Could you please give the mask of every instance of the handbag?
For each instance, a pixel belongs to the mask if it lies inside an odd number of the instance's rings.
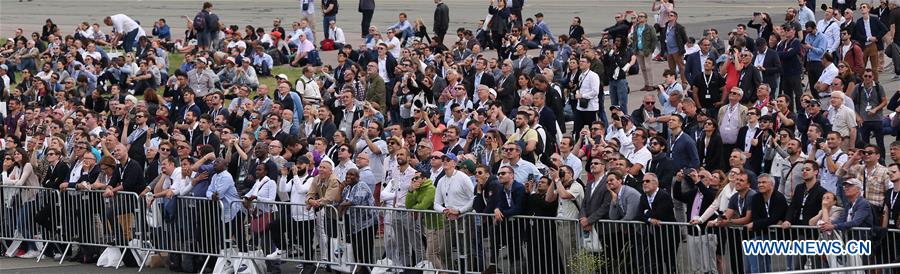
[[[333,40],[329,38],[327,38],[321,41],[321,46],[320,48],[324,51],[328,51],[335,50],[335,44]]]
[[[640,71],[639,63],[636,62],[635,64],[631,66],[627,72],[627,75],[637,75]]]
[[[603,250],[603,246],[599,239],[599,236],[596,229],[592,229],[589,234],[582,234],[582,239],[583,245],[587,251],[597,253],[601,253]]]
[[[251,231],[254,233],[261,233],[267,231],[272,219],[272,215],[271,212],[262,212],[264,213],[257,214],[256,217],[251,220]]]
[[[587,108],[590,100],[585,98],[580,98],[582,99],[578,99],[578,107],[583,108]]]

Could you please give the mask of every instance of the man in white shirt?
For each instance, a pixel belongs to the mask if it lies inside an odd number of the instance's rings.
[[[126,15],[122,14],[115,14],[117,15],[108,16],[104,19],[104,23],[108,26],[112,26],[114,35],[112,40],[111,45],[115,46],[119,40],[123,43],[123,47],[126,53],[131,52],[139,33],[140,27],[138,23]]]
[[[641,173],[646,172],[646,167],[643,165],[652,159],[652,154],[646,145],[646,141],[649,135],[647,129],[638,128],[631,134],[631,141],[634,147],[630,154],[625,154],[628,161],[632,163],[632,167],[628,171],[629,174],[636,176]]]
[[[583,166],[581,159],[572,153],[572,149],[574,148],[575,142],[574,138],[571,136],[564,136],[561,140],[559,146],[559,153],[562,163],[570,167],[574,173],[574,178],[579,178],[581,175]]]
[[[434,210],[441,212],[450,220],[456,220],[462,214],[472,210],[474,199],[474,185],[469,177],[456,169],[457,159],[455,154],[446,154],[441,157],[444,175],[439,181],[433,202]],[[446,231],[451,231],[449,227],[445,226]]]
[[[578,77],[580,84],[575,96],[577,100],[576,111],[576,117],[573,129],[578,130],[585,126],[591,125],[597,119],[598,113],[601,120],[605,124],[609,124],[606,118],[606,113],[602,106],[603,97],[601,93],[602,85],[598,74],[590,70],[591,64],[589,60],[583,57],[579,62],[579,69],[584,72]],[[586,100],[586,105],[583,101]]]
[[[414,222],[408,212],[398,211],[387,211],[384,217],[385,250],[388,258],[392,260],[395,265],[412,266],[417,262],[410,261],[409,254],[403,254],[412,249],[413,244],[416,240],[413,235],[421,235],[419,234],[414,234]],[[397,166],[388,171],[383,183],[380,195],[381,200],[387,208],[406,208],[406,198],[410,184],[417,171],[410,166],[408,161],[409,151],[404,148],[397,151]]]
[[[399,30],[393,29],[388,29],[386,32],[387,37],[384,41],[387,47],[388,52],[395,58],[399,58],[400,56],[402,46],[401,45],[401,41],[396,36],[399,32]]]
[[[841,31],[840,24],[834,17],[834,10],[829,7],[825,12],[825,17],[817,22],[817,25],[816,29],[820,31],[826,41],[826,46],[825,48],[827,52],[835,52],[840,44],[840,33]]]
[[[551,170],[550,175],[553,179],[548,190],[548,198],[552,199],[558,197],[558,203],[557,218],[570,219],[578,219],[580,215],[580,210],[585,193],[584,189],[581,184],[574,180],[581,174],[573,171],[573,166],[563,165],[558,171],[558,176]],[[560,252],[559,256],[562,258],[570,258],[571,255],[569,251],[574,250],[572,244],[576,239],[575,231],[577,231],[575,222],[557,222],[557,238],[560,243]]]
[[[329,26],[327,37],[333,40],[335,49],[342,49],[346,43],[346,38],[343,29],[336,26],[336,22],[333,20],[329,22]]]
[[[839,72],[838,68],[834,64],[832,55],[829,53],[825,53],[822,58],[822,65],[824,68],[820,76],[815,85],[815,90],[818,92],[819,98],[828,97],[830,93],[830,88],[833,80],[838,76]]]
[[[815,15],[814,11],[809,8],[806,4],[807,0],[798,0],[798,19],[800,26],[805,26],[806,22],[813,21],[815,21]]]
[[[857,133],[857,127],[856,114],[854,110],[844,105],[844,94],[840,91],[833,91],[830,98],[831,108],[828,113],[828,119],[832,126],[832,130],[840,133],[843,140],[844,138],[842,147],[846,148],[852,144],[855,144]]]

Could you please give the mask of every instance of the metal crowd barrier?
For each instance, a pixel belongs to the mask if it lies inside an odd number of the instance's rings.
[[[150,201],[149,197],[145,197],[145,204],[147,208],[147,225],[143,227],[147,234],[145,245],[146,250],[157,253],[162,252],[167,252],[170,259],[178,255],[181,262],[192,260],[194,256],[205,257],[201,270],[206,268],[210,261],[211,257],[223,255],[230,241],[230,225],[235,224],[232,220],[225,222],[221,218],[222,202],[201,198],[186,196],[180,196],[171,198],[157,198]],[[149,251],[145,257],[150,255]]]
[[[340,213],[343,220],[337,229],[342,236],[343,242],[352,248],[353,264],[357,267],[365,267],[375,270],[391,270],[395,272],[406,270],[418,270],[440,272],[458,272],[458,262],[451,249],[456,234],[452,230],[457,222],[450,222],[442,213],[434,211],[379,207],[357,206],[351,207]],[[379,234],[379,221],[383,221],[383,234]]]
[[[496,221],[493,214],[482,214],[470,213],[462,216],[457,223],[459,227],[456,242],[460,243],[456,249],[466,261],[465,271],[480,273],[486,269],[491,268],[504,273],[572,273],[579,267],[571,258],[577,258],[580,244],[580,227],[577,220],[521,215]]]
[[[52,253],[62,253],[66,243],[65,236],[61,230],[62,221],[59,210],[60,197],[58,191],[39,187],[17,186],[1,186],[0,190],[2,198],[0,214],[0,239],[3,243],[3,251],[7,257],[15,255],[14,251],[21,247],[39,254]],[[42,260],[44,256],[37,255],[37,261]]]
[[[309,208],[304,204],[295,204],[284,202],[267,202],[255,201],[249,204],[245,204],[240,201],[235,201],[230,205],[240,211],[232,222],[234,225],[226,226],[234,228],[233,232],[229,233],[227,241],[234,243],[231,250],[226,255],[235,265],[247,264],[258,268],[257,272],[265,272],[262,267],[266,265],[279,265],[281,261],[301,263],[303,267],[328,268],[339,267],[341,254],[331,254],[329,250],[334,250],[333,246],[341,242],[338,238],[338,217],[336,209],[330,206],[313,209]],[[279,256],[268,256],[274,253],[276,249],[283,251]],[[263,264],[264,260],[276,261]]]
[[[585,232],[576,220],[531,216],[516,216],[496,222],[493,214],[466,213],[451,221],[440,212],[379,207],[338,208],[327,206],[313,211],[304,205],[280,202],[226,203],[203,198],[185,197],[151,199],[122,191],[111,197],[103,197],[103,191],[61,191],[32,187],[0,186],[0,243],[4,252],[22,247],[45,254],[65,255],[77,248],[83,253],[100,252],[109,247],[121,249],[123,254],[116,266],[131,259],[142,268],[151,255],[165,253],[174,256],[198,256],[205,259],[201,271],[214,261],[214,273],[233,266],[253,266],[258,274],[282,262],[295,262],[305,267],[328,268],[347,273],[367,268],[377,271],[417,270],[440,273],[478,273],[491,268],[504,273],[742,273],[753,271],[812,271],[832,269],[865,270],[879,265],[886,269],[900,262],[900,229],[871,228],[824,232],[813,226],[771,227],[749,232],[742,227],[707,227],[682,223],[647,224],[642,222],[601,220]],[[742,253],[741,241],[760,240],[871,240],[871,254],[863,256],[836,255],[808,256],[749,256]],[[235,210],[234,217],[225,214],[225,205]],[[268,256],[276,250],[283,251],[279,256]],[[378,231],[383,223],[383,234]]]
[[[128,251],[136,252],[144,250],[144,206],[136,193],[128,192],[118,192],[112,197],[104,197],[104,191],[98,190],[67,190],[58,194],[61,198],[60,207],[58,211],[60,218],[65,221],[61,224],[62,236],[64,234],[68,243],[62,254],[61,262],[72,249],[73,245],[77,245],[82,254],[99,254],[104,251],[103,247],[118,247],[123,254],[116,263],[116,268],[125,260],[134,260],[136,264],[142,264],[144,260],[138,260],[144,255],[128,255]]]

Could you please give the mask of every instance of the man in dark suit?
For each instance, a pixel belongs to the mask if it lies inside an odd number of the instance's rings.
[[[740,101],[742,105],[745,104],[756,101],[756,93],[754,92],[762,82],[762,78],[758,69],[754,66],[749,65],[738,71],[739,78],[738,87],[742,89],[744,93]],[[749,52],[750,51],[741,53],[740,57],[743,63],[748,64],[753,64],[753,53]]]
[[[474,98],[474,93],[477,89],[478,85],[485,85],[491,88],[495,87],[495,80],[492,74],[487,69],[487,60],[483,58],[478,58],[475,63],[475,67],[476,71],[472,73],[466,80],[466,86],[469,98]]]
[[[694,139],[688,134],[682,132],[682,126],[684,123],[684,118],[680,115],[670,115],[671,118],[668,122],[668,127],[670,134],[668,143],[671,147],[669,156],[674,162],[674,167],[676,171],[688,167],[696,168],[699,167],[699,157]]]
[[[551,109],[550,106],[546,105],[547,101],[547,96],[548,94],[543,91],[537,90],[533,93],[533,104],[537,109],[538,117],[538,122],[544,129],[546,133],[545,144],[557,144],[556,136],[557,134],[557,117],[554,110]]]
[[[508,248],[511,262],[518,262],[521,258],[521,243],[519,227],[521,227],[518,222],[509,220],[514,216],[522,214],[526,197],[526,192],[523,184],[515,181],[515,173],[512,167],[506,166],[500,168],[498,173],[499,185],[495,188],[496,192],[491,198],[489,209],[494,216],[493,220],[494,230],[494,239],[501,242],[492,244],[495,254],[499,254],[500,247],[505,245]]]
[[[758,38],[756,44],[756,50],[753,65],[761,74],[762,82],[768,84],[774,93],[778,88],[778,80],[780,80],[781,70],[781,62],[777,52],[769,47],[767,41],[763,38]]]
[[[884,51],[884,46],[881,40],[889,30],[877,17],[870,14],[871,5],[867,3],[860,4],[861,17],[856,22],[851,33],[851,39],[857,42],[863,48],[863,67],[865,67],[867,62],[874,68],[880,69],[881,65],[878,61],[878,57],[879,51]],[[878,73],[874,73],[874,80],[878,81]]]
[[[495,89],[497,93],[496,100],[502,104],[503,108],[503,113],[509,113],[519,101],[519,97],[516,88],[517,77],[513,72],[513,61],[507,59],[502,61],[500,78],[496,80],[496,85]]]
[[[699,42],[700,51],[690,54],[685,57],[685,76],[688,81],[692,81],[698,75],[702,74],[704,69],[704,64],[707,59],[718,60],[718,53],[711,49],[711,41],[707,38],[702,38]]]
[[[785,214],[788,208],[787,201],[783,194],[776,190],[774,180],[769,174],[763,174],[758,179],[758,186],[759,192],[751,200],[750,210],[748,213],[751,217],[751,222],[744,227],[751,233],[752,240],[773,240],[772,236],[767,234],[770,226],[778,224],[785,220]],[[749,255],[747,262],[751,273],[771,272],[771,257],[763,255],[759,256],[755,256]]]
[[[606,186],[606,177],[605,164],[600,158],[593,158],[589,164],[588,169],[593,178],[585,189],[585,194],[580,212],[580,224],[583,231],[591,231],[593,225],[602,219],[608,219],[609,213],[609,208],[611,201],[611,196]]]
[[[48,169],[46,175],[41,183],[42,187],[53,189],[59,189],[61,184],[68,186],[68,182],[70,170],[66,162],[62,160],[62,155],[59,150],[52,148],[45,154],[45,158],[48,162]]]
[[[736,148],[745,153],[750,153],[749,162],[745,164],[745,168],[747,168],[758,174],[761,172],[763,159],[763,148],[765,145],[764,141],[768,139],[763,137],[771,137],[771,135],[765,136],[768,132],[761,127],[760,111],[752,107],[748,112],[748,124],[740,128],[738,134]]]
[[[674,273],[676,268],[675,259],[676,244],[679,240],[680,236],[677,227],[664,225],[660,225],[661,222],[675,222],[675,217],[673,200],[668,192],[659,188],[659,180],[655,173],[648,173],[643,176],[642,186],[644,194],[641,195],[639,210],[642,214],[640,220],[653,225],[647,232],[649,235],[640,238],[645,239],[649,254],[648,253],[646,258],[656,258],[648,262],[644,269],[646,273]]]

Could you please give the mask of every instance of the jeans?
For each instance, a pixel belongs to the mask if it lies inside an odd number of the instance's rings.
[[[870,138],[873,132],[875,135],[876,143],[879,149],[881,157],[880,161],[884,163],[885,152],[884,135],[882,122],[879,120],[874,121],[863,121],[860,131],[863,143],[869,143]]]
[[[609,85],[611,105],[617,105],[621,108],[624,113],[628,114],[627,105],[627,101],[628,97],[629,89],[628,83],[626,79],[620,80],[610,80]]]
[[[771,272],[771,256],[763,255],[747,255],[747,263],[749,267],[749,273],[758,273]],[[752,239],[755,240],[766,240],[766,236],[757,236]]]
[[[36,201],[32,201],[28,202],[23,202],[21,206],[18,209],[16,217],[16,228],[21,234],[24,239],[32,239],[36,223],[35,225],[32,217],[36,211]],[[36,242],[30,241],[22,241],[23,246],[22,249],[26,251],[37,250]]]
[[[16,70],[18,71],[22,71],[26,69],[33,73],[37,70],[35,60],[34,58],[25,58],[20,60],[19,64],[16,65]],[[12,79],[14,78],[9,78]]]
[[[126,53],[131,52],[132,52],[136,37],[138,33],[138,29],[136,28],[125,35],[122,42],[123,42],[123,48]]]
[[[330,21],[332,21],[332,20],[336,21],[336,15],[334,16],[323,16],[323,27],[324,37],[327,38],[334,40],[334,37],[329,37],[328,34]]]

